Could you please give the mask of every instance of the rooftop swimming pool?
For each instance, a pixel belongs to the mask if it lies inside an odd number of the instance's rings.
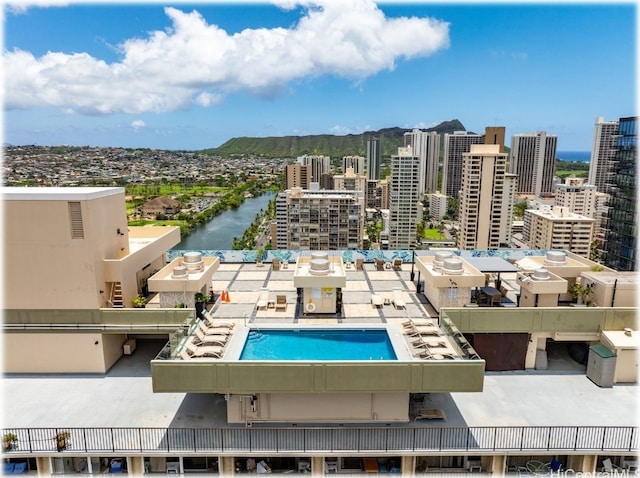
[[[362,360],[398,360],[386,329],[313,329],[267,329],[251,330],[248,334],[244,347],[240,356],[240,360],[332,360],[339,361]]]

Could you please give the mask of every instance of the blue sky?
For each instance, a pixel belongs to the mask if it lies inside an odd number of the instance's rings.
[[[511,135],[543,130],[558,137],[558,151],[590,150],[596,116],[611,120],[636,114],[636,5],[632,3],[496,3],[374,3],[362,0],[281,0],[277,3],[156,3],[28,5],[23,2],[4,8],[4,142],[12,144],[115,146],[194,150],[218,146],[232,137],[359,133],[393,126],[426,128],[457,117],[469,131],[482,132],[487,125],[506,125],[509,144]]]

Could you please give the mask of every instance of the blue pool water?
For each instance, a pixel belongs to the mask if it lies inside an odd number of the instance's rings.
[[[338,361],[353,360],[393,360],[397,359],[386,330],[382,329],[350,329],[346,330],[330,329],[266,329],[250,331],[239,360],[334,360]]]

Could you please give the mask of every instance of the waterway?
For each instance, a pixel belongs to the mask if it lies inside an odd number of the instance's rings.
[[[233,246],[233,237],[242,237],[243,233],[251,224],[261,209],[266,211],[269,201],[276,195],[272,191],[255,198],[246,199],[237,209],[228,210],[214,217],[207,223],[192,230],[174,249],[181,250],[231,250]]]

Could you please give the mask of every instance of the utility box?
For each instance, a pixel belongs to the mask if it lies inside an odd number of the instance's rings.
[[[130,355],[135,351],[136,347],[136,340],[134,339],[128,339],[123,345],[123,353],[126,355]]]
[[[612,387],[614,382],[614,377],[617,357],[613,351],[601,344],[590,345],[587,367],[587,377],[600,387]]]

